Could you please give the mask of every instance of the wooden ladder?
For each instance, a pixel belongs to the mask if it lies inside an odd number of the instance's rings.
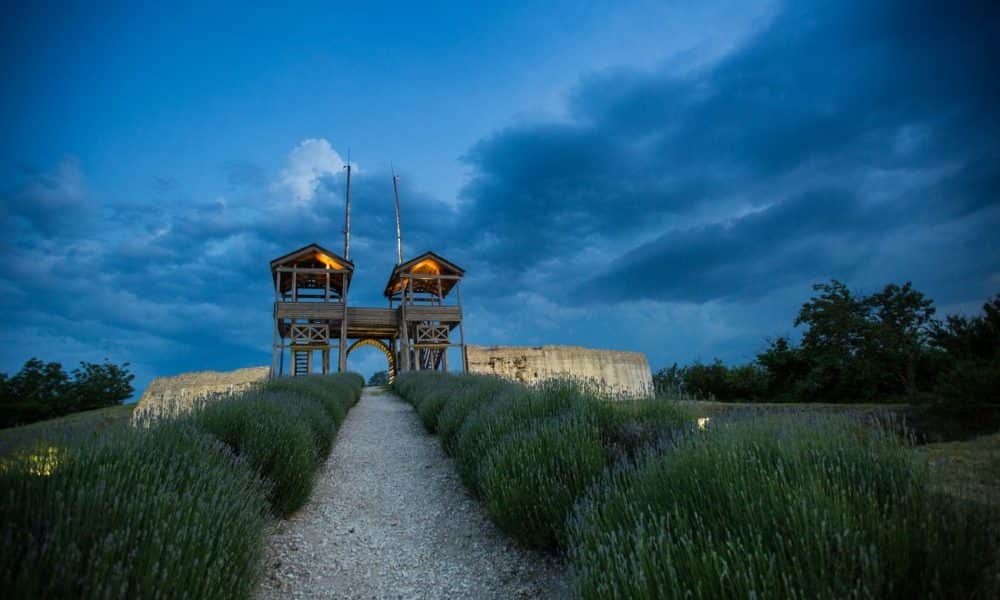
[[[310,367],[311,359],[310,361],[309,351],[293,351],[294,359],[294,376],[308,375],[310,372]]]

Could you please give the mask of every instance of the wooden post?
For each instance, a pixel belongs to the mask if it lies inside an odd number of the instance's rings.
[[[292,291],[292,301],[297,303],[297,270],[293,268]]]
[[[338,372],[345,372],[347,356],[346,351],[347,329],[347,301],[346,274],[341,273],[341,284],[342,288],[341,297],[343,309],[343,314],[340,323],[340,329],[338,353]]]
[[[400,344],[401,366],[402,371],[410,371],[410,357],[408,335],[406,322],[405,319],[401,321],[400,328]]]
[[[278,339],[279,334],[277,317],[275,317],[274,324],[272,351],[272,359],[271,368],[269,374],[269,379],[274,379],[276,376],[278,344],[279,340]]]
[[[398,331],[397,335],[389,339],[389,346],[394,359],[394,364],[396,373],[398,374],[401,358],[399,354],[398,347]],[[394,375],[391,372],[390,375]]]
[[[401,290],[399,312],[400,310],[400,343],[401,365],[401,370],[405,372],[410,370],[410,363],[409,342],[407,322],[406,320],[407,316],[406,306],[407,282],[405,275],[401,274],[400,279]]]
[[[461,291],[461,281],[458,281],[455,286],[458,306],[460,318],[459,323],[460,341],[460,345],[462,357],[462,367],[464,373],[468,373],[468,362],[464,336],[464,315],[462,314]]]
[[[325,275],[325,294],[324,301],[329,303],[330,295],[330,274],[328,271]]]

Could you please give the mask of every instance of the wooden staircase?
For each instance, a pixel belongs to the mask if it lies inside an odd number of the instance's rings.
[[[311,363],[309,351],[293,351],[294,361],[294,368],[293,372],[295,376],[309,375]]]

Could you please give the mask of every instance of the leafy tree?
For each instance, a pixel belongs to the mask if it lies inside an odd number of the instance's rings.
[[[930,332],[931,344],[943,354],[945,366],[937,379],[934,392],[950,404],[985,403],[1000,403],[1000,295],[996,295],[983,306],[983,315],[972,317],[949,315],[944,322],[938,322],[933,325]]]
[[[932,345],[957,359],[991,359],[1000,349],[1000,293],[983,304],[983,314],[975,317],[948,315],[944,322],[934,322],[930,328],[929,335]]]
[[[34,414],[36,419],[56,416],[73,411],[73,399],[67,392],[69,377],[58,363],[53,362],[45,363],[36,358],[31,358],[25,363],[20,372],[10,378],[9,393],[6,404],[13,404],[25,412],[26,416]]]
[[[124,363],[120,366],[111,363],[106,360],[103,364],[81,362],[79,368],[73,371],[73,380],[70,391],[75,398],[75,410],[85,410],[121,404],[133,394],[134,390],[131,383],[135,376],[128,371],[129,362]]]
[[[715,359],[711,364],[696,363],[674,372],[683,382],[681,387],[685,392],[697,398],[718,400],[723,402],[742,401],[760,401],[765,399],[767,390],[767,375],[757,364],[728,367],[719,359]]]
[[[816,294],[802,306],[793,324],[805,328],[798,347],[785,335],[769,341],[766,349],[758,354],[753,364],[728,367],[718,360],[710,364],[695,363],[686,367],[671,366],[658,372],[654,379],[657,390],[680,389],[692,396],[722,400],[823,401],[881,401],[904,394],[912,401],[932,387],[935,395],[951,402],[1000,403],[1000,294],[984,304],[982,315],[971,317],[948,315],[943,323],[936,320],[933,302],[907,282],[901,285],[891,283],[871,296],[856,295],[842,282],[834,280],[812,286]]]
[[[131,382],[134,377],[128,370],[128,362],[120,366],[107,362],[103,364],[81,363],[81,367],[73,371],[72,377],[64,371],[61,365],[55,362],[44,363],[35,357],[27,361],[19,372],[11,377],[0,373],[0,427],[7,427],[51,418],[82,410],[120,404],[133,393]]]
[[[653,380],[655,393],[659,396],[678,396],[684,393],[684,375],[683,370],[679,368],[676,362],[669,367],[660,369],[653,376]]]
[[[907,282],[902,286],[889,284],[879,293],[874,294],[864,301],[871,312],[872,323],[866,330],[869,336],[869,347],[872,351],[874,364],[892,374],[908,396],[916,395],[918,385],[918,368],[926,354],[936,311],[931,300],[912,288],[911,282]],[[887,386],[891,390],[894,386],[889,382]]]
[[[773,401],[793,401],[797,399],[801,383],[809,372],[810,365],[799,348],[786,336],[780,336],[769,341],[767,349],[757,355],[756,360],[763,370],[766,381],[766,396]]]
[[[812,288],[820,293],[802,306],[793,325],[808,327],[802,336],[801,353],[810,366],[809,373],[799,387],[807,399],[834,401],[870,399],[878,393],[880,374],[877,366],[872,364],[870,353],[871,349],[872,325],[869,319],[870,305],[865,299],[856,297],[841,281],[833,280],[828,284],[816,284]]]
[[[368,385],[389,385],[389,375],[387,371],[379,371],[374,373],[373,373],[371,377],[369,378]]]

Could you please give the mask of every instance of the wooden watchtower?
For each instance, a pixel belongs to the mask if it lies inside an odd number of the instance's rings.
[[[318,354],[321,373],[330,373],[330,350],[337,348],[337,370],[342,372],[346,368],[347,314],[347,298],[354,266],[350,261],[333,252],[313,243],[271,261],[270,266],[275,293],[274,316],[274,336],[271,375],[283,375],[286,371],[296,376],[315,372]],[[286,369],[284,363],[287,349],[293,368]]]
[[[384,291],[389,308],[348,306],[348,295],[355,265],[350,261],[314,243],[275,259],[270,264],[275,293],[272,377],[331,372],[330,356],[332,350],[337,349],[337,371],[345,371],[347,356],[357,347],[366,345],[378,348],[386,355],[390,377],[394,378],[397,372],[413,370],[449,370],[448,348],[460,348],[463,371],[466,365],[460,286],[465,270],[431,251],[394,266]],[[291,365],[285,366],[286,355]]]
[[[433,252],[425,252],[415,258],[397,265],[391,273],[384,292],[391,308],[398,311],[399,329],[395,340],[399,346],[394,348],[398,356],[401,370],[448,370],[448,349],[455,346],[461,349],[462,369],[466,371],[466,363],[460,285],[464,270]],[[452,340],[452,331],[458,329],[459,340]],[[447,298],[453,290],[455,296]]]

